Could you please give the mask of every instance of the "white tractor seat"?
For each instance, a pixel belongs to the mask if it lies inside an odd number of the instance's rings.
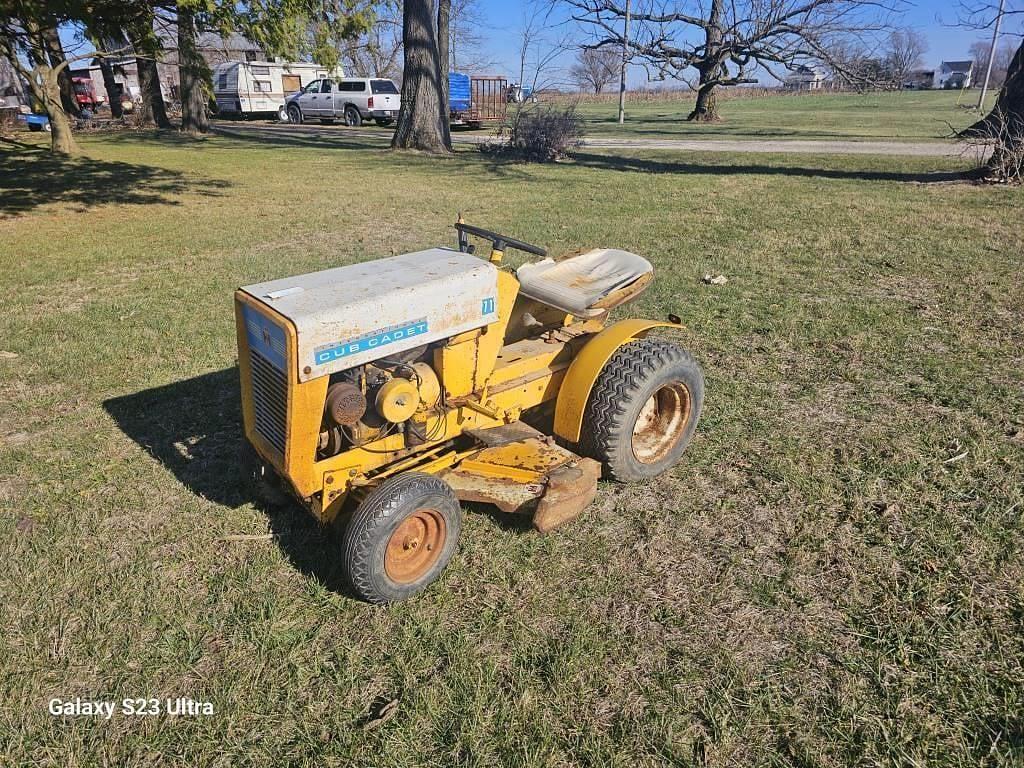
[[[653,266],[641,256],[626,251],[613,249],[596,249],[556,262],[550,258],[522,265],[515,273],[524,295],[577,317],[593,317],[619,305],[641,293],[653,277]]]

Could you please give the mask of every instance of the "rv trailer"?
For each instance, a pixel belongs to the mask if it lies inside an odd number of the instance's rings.
[[[302,62],[250,62],[232,61],[216,65],[213,70],[214,93],[218,114],[245,116],[260,115],[275,115],[284,120],[288,120],[284,108],[286,98],[317,79],[329,76],[339,77],[343,76],[342,68],[329,69],[319,64]]]

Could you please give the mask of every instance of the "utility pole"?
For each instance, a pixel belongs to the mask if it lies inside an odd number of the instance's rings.
[[[630,0],[626,0],[625,6],[624,29],[624,33],[622,51],[622,60],[620,74],[619,103],[618,106],[618,122],[620,125],[624,123],[624,110],[628,56],[628,42],[630,15]]]
[[[995,21],[993,34],[985,77],[977,108],[982,112],[989,84],[994,61],[1003,13],[1005,0],[1000,0],[998,12]]]

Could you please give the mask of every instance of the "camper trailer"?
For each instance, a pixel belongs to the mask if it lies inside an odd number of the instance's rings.
[[[344,75],[340,67],[331,70],[318,64],[301,62],[286,63],[253,61],[249,62],[232,61],[216,65],[213,71],[214,94],[219,114],[246,116],[257,115],[276,115],[287,121],[287,115],[283,112],[286,98],[318,78]]]

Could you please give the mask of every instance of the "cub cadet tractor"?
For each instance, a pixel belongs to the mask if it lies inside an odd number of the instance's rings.
[[[263,460],[272,466],[323,524],[340,523],[343,570],[354,592],[371,603],[408,599],[435,580],[454,554],[461,527],[460,500],[489,503],[506,512],[531,514],[534,527],[544,533],[579,515],[594,499],[600,474],[617,481],[638,481],[658,476],[676,463],[691,439],[702,408],[704,384],[700,366],[684,349],[648,333],[680,323],[633,319],[606,324],[610,310],[640,294],[654,277],[651,264],[641,257],[623,250],[598,249],[555,262],[542,248],[461,222],[457,222],[459,249],[438,248],[242,287],[234,294],[245,434]],[[511,248],[543,258],[513,271],[501,266],[505,249]],[[469,235],[491,242],[488,260],[476,258]],[[560,441],[534,427],[549,429]]]

